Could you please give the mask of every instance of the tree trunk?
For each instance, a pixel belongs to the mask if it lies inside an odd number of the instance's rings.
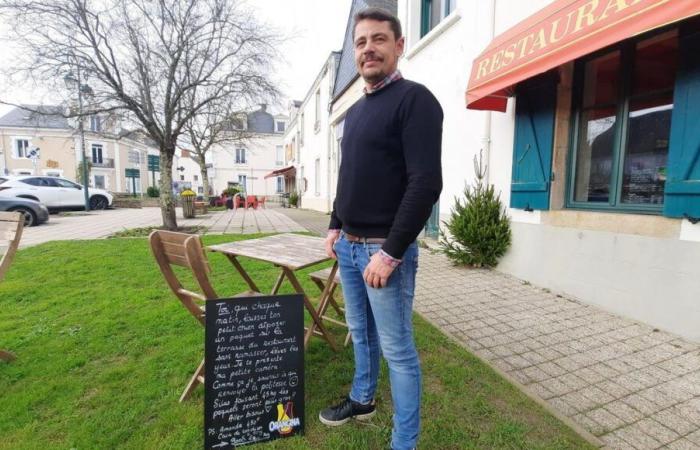
[[[178,227],[176,218],[175,199],[173,195],[172,180],[172,169],[174,150],[174,145],[171,149],[161,145],[160,152],[160,170],[161,174],[160,183],[160,205],[163,223],[163,227],[168,230],[176,231]]]
[[[213,194],[213,192],[210,195],[209,189],[209,182],[207,174],[207,170],[204,155],[200,155],[199,162],[200,174],[202,178],[203,190],[203,194],[208,200],[208,196]]]

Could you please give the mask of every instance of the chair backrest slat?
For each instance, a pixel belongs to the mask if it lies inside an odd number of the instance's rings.
[[[168,285],[184,306],[198,321],[204,325],[204,313],[195,300],[205,300],[217,298],[217,295],[210,283],[207,275],[210,270],[199,236],[181,233],[159,230],[151,232],[149,239],[151,248],[157,263]],[[173,270],[171,265],[176,265],[188,268],[192,273],[203,294],[196,293],[184,288]]]

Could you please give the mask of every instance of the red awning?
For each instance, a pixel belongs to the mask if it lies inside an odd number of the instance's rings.
[[[286,176],[287,174],[293,177],[296,173],[296,170],[294,166],[290,166],[284,168],[273,171],[264,176],[264,180],[265,179],[277,176],[284,175]]]
[[[555,0],[552,4],[495,38],[482,54],[474,61],[466,96],[467,109],[506,111],[507,96],[513,95],[513,88],[517,83],[607,46],[645,32],[700,14],[700,0]]]

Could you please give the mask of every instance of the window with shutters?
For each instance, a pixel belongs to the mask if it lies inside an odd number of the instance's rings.
[[[567,200],[567,206],[575,208],[590,208],[655,213],[660,213],[663,207],[668,164],[671,123],[674,106],[674,89],[679,60],[679,47],[678,30],[674,29],[627,41],[577,62],[574,86],[574,115],[575,121]]]

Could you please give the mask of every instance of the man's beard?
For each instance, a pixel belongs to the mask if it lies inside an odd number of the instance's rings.
[[[361,72],[361,75],[364,81],[369,84],[374,85],[378,83],[388,76],[388,74],[385,74],[383,71],[379,70],[380,71],[375,71],[371,74],[365,75],[365,72]]]

